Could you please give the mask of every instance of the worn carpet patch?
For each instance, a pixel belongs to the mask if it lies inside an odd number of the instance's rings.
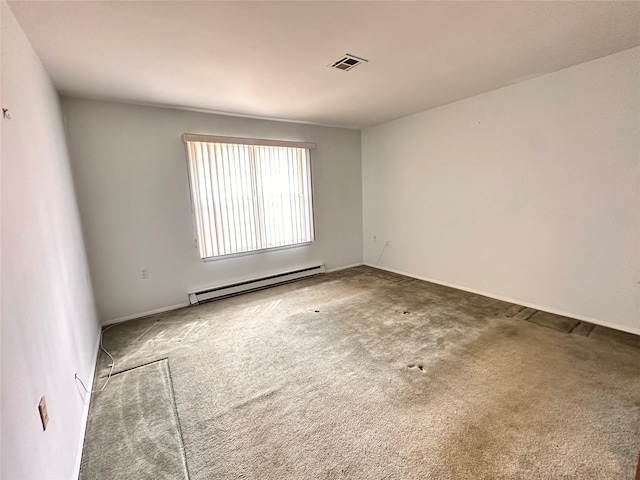
[[[572,332],[580,323],[578,320],[571,318],[540,311],[537,312],[527,319],[529,321],[539,325],[557,330],[561,332],[568,333]]]
[[[167,375],[158,373],[127,377],[153,367],[133,367],[168,357],[190,480],[311,480],[318,479],[387,480],[527,479],[626,480],[633,477],[640,445],[640,337],[582,323],[532,309],[367,267],[358,267],[252,293],[120,324],[105,332],[104,345],[115,356],[117,374],[104,392],[96,395],[85,445],[84,478],[181,478],[185,475],[173,413],[169,411]],[[137,449],[131,439],[152,430],[146,449]],[[103,379],[109,370],[107,360],[101,355],[96,376]],[[117,377],[132,383],[132,387],[124,390]],[[153,413],[139,410],[158,401]],[[123,455],[112,453],[114,444],[125,451]],[[134,399],[131,415],[124,405]]]
[[[171,378],[167,358],[113,375],[104,391],[92,395],[80,473],[80,480],[142,479],[146,478],[175,480],[188,478],[183,444],[173,394]]]

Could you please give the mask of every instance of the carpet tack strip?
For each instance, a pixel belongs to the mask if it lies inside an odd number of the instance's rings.
[[[513,318],[520,320],[528,320],[538,312],[539,311],[531,308],[525,307],[516,315]]]
[[[575,319],[541,311],[537,311],[527,319],[530,322],[565,333],[571,333],[579,324],[581,322]]]
[[[511,318],[512,318],[525,309],[525,307],[521,305],[514,304],[506,310],[505,315],[506,317]]]
[[[595,325],[587,322],[580,321],[576,326],[570,333],[588,337],[594,329]]]

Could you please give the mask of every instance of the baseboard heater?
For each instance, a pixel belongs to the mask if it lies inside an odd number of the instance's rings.
[[[266,276],[250,280],[188,293],[190,305],[196,305],[202,302],[209,301],[261,289],[280,284],[317,275],[325,272],[325,265],[318,265],[295,270]]]

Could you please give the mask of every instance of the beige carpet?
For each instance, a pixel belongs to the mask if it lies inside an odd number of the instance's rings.
[[[90,440],[84,449],[79,478],[83,480],[153,478],[157,480],[177,480],[189,478],[175,405],[167,359],[123,371],[111,378],[105,390],[96,395],[87,424],[86,438]]]
[[[190,479],[404,479],[633,479],[640,443],[640,342],[638,337],[369,268],[359,267],[307,280],[118,325],[105,333],[105,346],[116,358],[116,373],[167,357]],[[89,419],[95,427],[87,433],[84,456],[99,444],[98,432],[116,428],[122,437],[113,448],[130,445],[129,428],[115,425],[109,404],[118,401],[106,391],[93,396]],[[119,478],[161,478],[162,463],[147,466],[145,474],[120,471]],[[94,462],[95,470],[82,469],[87,478],[104,478],[104,463]],[[108,373],[106,358],[99,358],[99,377]]]

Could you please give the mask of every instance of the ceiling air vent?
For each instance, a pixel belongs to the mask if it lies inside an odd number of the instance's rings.
[[[369,61],[349,54],[345,54],[336,61],[328,66],[334,68],[347,71],[352,69],[364,62],[368,62]]]

